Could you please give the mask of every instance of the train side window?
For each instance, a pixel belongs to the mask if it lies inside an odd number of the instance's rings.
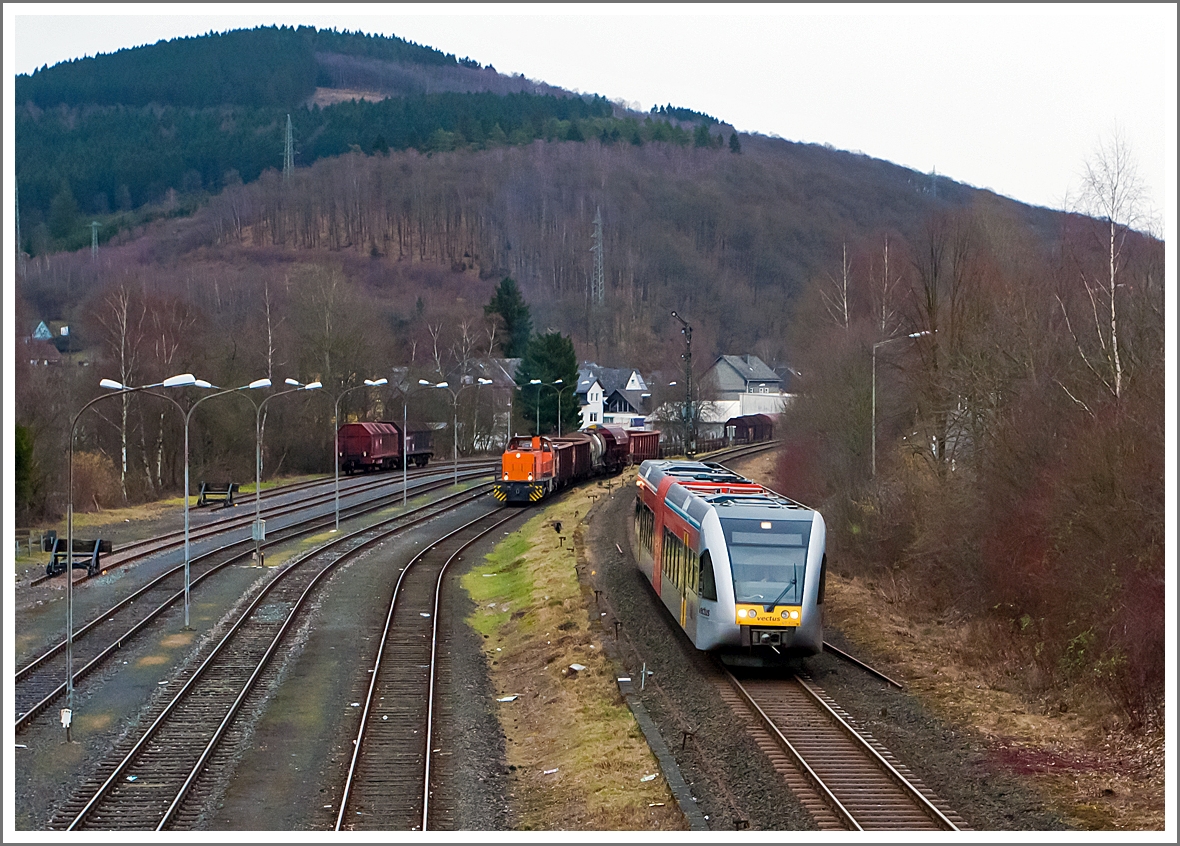
[[[821,560],[821,566],[818,592],[817,605],[822,605],[824,601],[826,582],[826,562],[827,558],[825,553]]]
[[[636,523],[638,538],[642,546],[651,554],[653,548],[654,522],[654,514],[647,506],[637,499],[636,506]]]
[[[699,572],[700,594],[701,598],[716,601],[717,597],[716,583],[710,554],[707,550],[699,556]]]

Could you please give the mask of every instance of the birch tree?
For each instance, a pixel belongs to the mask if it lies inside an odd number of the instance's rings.
[[[828,275],[829,285],[822,293],[824,303],[829,315],[841,328],[847,330],[851,321],[850,290],[851,268],[848,256],[847,241],[842,244],[842,259],[841,270],[839,278]]]
[[[1121,320],[1127,240],[1132,231],[1151,224],[1146,209],[1145,187],[1138,174],[1136,163],[1125,137],[1116,129],[1109,141],[1100,142],[1091,159],[1085,163],[1080,194],[1075,210],[1098,221],[1095,237],[1101,240],[1102,267],[1093,269],[1082,263],[1079,272],[1085,294],[1086,312],[1083,318],[1072,318],[1065,302],[1058,296],[1058,302],[1080,358],[1108,395],[1117,403],[1123,396],[1125,371],[1123,330]],[[1090,413],[1094,413],[1085,402],[1063,385],[1067,393]]]
[[[107,332],[107,342],[118,370],[120,384],[131,386],[136,381],[139,370],[145,315],[145,308],[141,300],[137,303],[127,283],[121,283],[104,301],[103,311],[98,315],[98,320]],[[123,502],[128,500],[127,482],[129,459],[129,426],[130,396],[125,394],[121,398],[120,416],[118,425],[120,446],[120,490]]]

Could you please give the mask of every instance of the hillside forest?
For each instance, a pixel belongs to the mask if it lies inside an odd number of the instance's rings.
[[[143,386],[186,371],[225,388],[288,378],[325,387],[278,398],[261,413],[247,391],[201,405],[191,424],[192,479],[253,479],[256,422],[263,426],[263,476],[331,472],[336,402],[343,420],[409,417],[437,425],[435,453],[465,455],[497,445],[496,417],[511,403],[522,431],[521,393],[467,381],[490,358],[522,351],[492,304],[508,278],[525,301],[536,338],[566,339],[580,361],[639,368],[645,375],[682,372],[683,339],[673,309],[694,325],[694,363],[701,372],[719,355],[751,353],[799,372],[795,398],[778,423],[785,444],[778,489],[825,512],[832,566],[873,580],[884,598],[968,628],[1002,655],[1017,687],[1048,696],[1071,685],[1096,685],[1133,724],[1149,725],[1162,715],[1164,672],[1164,245],[1143,231],[1134,193],[1102,174],[1133,172],[1133,154],[1117,139],[1094,155],[1076,210],[1052,212],[858,154],[735,132],[717,119],[669,106],[638,115],[599,98],[570,95],[430,50],[325,37],[299,30],[299,88],[229,103],[126,93],[112,78],[90,94],[44,70],[18,85],[17,153],[22,253],[17,260],[16,411],[18,521],[55,521],[64,510],[71,428],[103,378]],[[183,416],[165,400],[136,394],[95,404],[73,428],[74,508],[102,509],[179,494],[183,482]],[[326,88],[400,86],[390,99],[317,106],[303,99]],[[29,336],[40,321],[71,328],[59,363],[48,365]],[[604,297],[590,297],[594,219],[602,221]],[[102,168],[83,165],[70,150],[107,136]],[[283,168],[287,113],[302,158]],[[466,386],[456,393],[419,389],[418,379]],[[188,387],[167,394],[186,410],[200,395]],[[665,379],[652,378],[657,399],[675,397]],[[341,393],[383,376],[390,387]]]

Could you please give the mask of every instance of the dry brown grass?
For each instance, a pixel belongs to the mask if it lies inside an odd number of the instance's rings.
[[[570,492],[500,544],[486,562],[463,577],[463,584],[478,607],[470,622],[487,637],[484,642],[497,697],[516,696],[513,701],[496,703],[505,738],[514,807],[521,830],[568,831],[684,830],[687,826],[637,723],[617,689],[615,670],[591,628],[586,597],[574,567],[579,556],[570,547],[580,548],[592,488]],[[554,529],[554,520],[562,523],[561,537]],[[580,664],[586,669],[574,672],[569,665]]]

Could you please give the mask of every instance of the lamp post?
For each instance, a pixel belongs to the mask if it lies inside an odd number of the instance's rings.
[[[402,453],[401,460],[403,475],[403,507],[407,504],[408,495],[407,491],[408,483],[408,475],[407,471],[408,463],[408,421],[407,416],[408,396],[421,388],[413,388],[407,391],[403,385],[399,384],[396,389],[403,395],[403,420],[401,449]],[[420,378],[419,385],[423,387],[431,387],[432,383]]]
[[[363,384],[347,388],[338,395],[335,402],[334,421],[335,430],[333,447],[335,460],[335,526],[332,532],[337,532],[339,528],[339,457],[340,453],[339,434],[339,410],[340,400],[347,394],[352,391],[368,387],[377,387],[387,384],[388,380],[383,377],[376,380],[365,379]]]
[[[419,380],[420,384],[434,388],[445,389],[452,395],[453,409],[452,440],[453,444],[453,483],[457,485],[458,481],[457,476],[457,401],[458,391],[451,389],[448,382],[444,381],[437,383],[432,383],[426,380]]]
[[[674,309],[670,315],[681,323],[686,342],[685,365],[686,387],[686,402],[685,406],[686,420],[686,457],[690,459],[694,458],[696,453],[696,421],[692,401],[691,377],[692,373],[691,356],[691,346],[692,328]]]
[[[875,343],[872,348],[872,388],[871,411],[872,422],[871,453],[871,476],[875,478],[876,458],[876,371],[877,348],[896,341],[916,338],[931,334],[928,329],[917,332],[891,338]]]
[[[269,379],[263,378],[237,388],[227,389],[202,397],[195,402],[184,415],[184,593],[184,629],[190,629],[190,505],[190,467],[189,432],[192,415],[198,405],[209,399],[238,391],[270,387],[271,383]],[[216,387],[203,380],[195,380],[194,385],[201,387]],[[165,397],[178,406],[171,398]]]
[[[479,387],[493,384],[492,380],[482,377],[477,377],[476,390],[476,401],[473,414],[472,429],[472,448],[473,456],[477,448],[478,428]],[[491,429],[494,430],[494,393],[493,395],[493,405],[492,424]]]
[[[255,519],[252,529],[253,538],[255,543],[255,556],[256,566],[262,567],[261,543],[264,538],[264,530],[260,515],[261,455],[262,436],[261,431],[261,419],[263,410],[268,402],[277,397],[300,391],[314,390],[322,387],[322,383],[317,380],[306,385],[295,380],[287,377],[285,383],[296,387],[273,394],[263,399],[256,407],[256,500]]]
[[[540,435],[539,409],[542,380],[538,379],[531,379],[529,384],[537,386],[536,411],[536,421],[534,434],[538,436]]]
[[[65,651],[66,669],[67,709],[62,715],[63,726],[66,730],[67,741],[70,741],[70,730],[74,708],[73,669],[72,642],[73,638],[73,508],[72,499],[73,467],[73,445],[76,426],[84,411],[102,399],[139,392],[158,387],[178,387],[197,384],[195,377],[190,373],[170,377],[161,382],[137,387],[130,387],[110,379],[100,379],[100,387],[117,392],[100,395],[86,403],[75,415],[71,422],[69,438],[67,489],[66,593],[67,630]]]
[[[547,387],[555,389],[557,396],[557,437],[561,437],[561,398],[564,387],[564,381],[560,378],[551,383],[544,383],[540,380],[530,380],[530,384],[538,384],[538,434],[540,434],[539,427],[539,409],[540,393],[542,388]]]

